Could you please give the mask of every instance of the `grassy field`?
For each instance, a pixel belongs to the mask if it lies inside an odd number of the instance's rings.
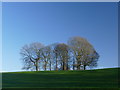
[[[2,83],[3,89],[30,89],[28,90],[33,89],[33,90],[42,89],[60,89],[60,90],[64,88],[72,90],[73,89],[80,89],[84,90],[88,89],[90,90],[94,88],[98,90],[104,90],[100,88],[106,88],[107,90],[111,90],[115,89],[117,90],[118,86],[118,68],[110,68],[108,69],[101,69],[95,70],[77,71],[42,71],[34,72],[36,71],[26,72],[14,72],[4,73],[2,74],[3,78],[2,77],[3,81]]]

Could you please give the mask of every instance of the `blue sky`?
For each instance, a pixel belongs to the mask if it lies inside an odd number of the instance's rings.
[[[1,12],[0,17],[0,44],[1,42],[0,47],[0,71],[2,71],[2,12],[1,14],[2,10],[2,3],[0,1],[0,14]]]
[[[34,2],[19,3],[21,2],[16,3],[12,3],[4,2],[2,8],[3,17],[2,19],[3,29],[2,34],[3,56],[2,61],[3,71],[20,71],[22,67],[22,61],[19,59],[21,58],[20,54],[20,50],[25,44],[29,44],[33,42],[40,42],[44,44],[44,45],[48,45],[57,42],[63,43],[67,43],[67,40],[71,37],[76,36],[80,36],[85,38],[93,45],[96,50],[100,55],[100,56],[97,69],[98,68],[109,67],[114,67],[118,66],[118,8],[117,3],[92,3],[94,2],[86,3],[81,2],[77,3],[72,3],[74,2],[68,3],[55,3],[51,2],[47,3],[40,2],[32,3]]]

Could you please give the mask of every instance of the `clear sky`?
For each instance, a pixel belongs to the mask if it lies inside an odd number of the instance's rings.
[[[44,44],[44,45],[48,45],[57,42],[63,43],[67,43],[67,40],[71,37],[76,36],[80,36],[85,38],[93,45],[96,50],[100,55],[100,56],[97,69],[98,68],[110,67],[114,67],[118,66],[118,8],[117,3],[92,3],[94,2],[86,3],[81,2],[77,3],[72,3],[74,2],[68,3],[45,3],[39,2],[33,3],[34,2],[19,3],[21,2],[15,3],[10,3],[4,2],[2,8],[3,17],[2,19],[3,29],[2,34],[3,56],[2,61],[3,71],[20,71],[22,67],[22,61],[19,59],[21,58],[20,54],[20,50],[25,44],[29,44],[33,42],[40,42]]]

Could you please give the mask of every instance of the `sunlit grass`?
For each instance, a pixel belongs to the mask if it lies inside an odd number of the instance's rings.
[[[49,71],[27,72],[15,72],[3,73],[3,88],[117,88],[118,86],[118,68],[112,68],[108,69],[103,69],[95,70],[77,71]]]

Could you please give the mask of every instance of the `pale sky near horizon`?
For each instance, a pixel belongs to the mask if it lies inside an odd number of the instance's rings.
[[[22,65],[22,63],[20,59],[21,58],[19,53],[21,48],[26,44],[29,44],[33,42],[40,42],[44,44],[45,45],[47,45],[58,42],[63,43],[67,43],[67,40],[71,37],[76,36],[80,36],[85,38],[93,45],[96,50],[100,55],[100,56],[97,69],[98,68],[102,68],[106,67],[108,68],[113,67],[117,67],[118,65],[118,3],[113,2],[109,3],[92,3],[94,2],[86,3],[81,2],[77,3],[72,3],[74,2],[68,3],[52,3],[54,2],[48,3],[39,2],[33,3],[34,2],[19,3],[21,2],[16,3],[12,3],[4,2],[2,8],[3,17],[2,20],[3,27],[2,36],[3,53],[2,64],[3,71],[21,71]]]

